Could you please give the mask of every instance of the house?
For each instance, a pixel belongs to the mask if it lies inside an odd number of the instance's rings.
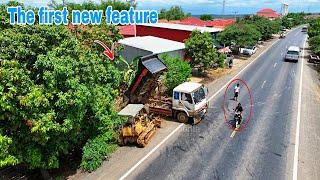
[[[166,23],[158,23],[154,24],[140,24],[136,26],[137,30],[137,36],[152,36],[166,39],[174,41],[183,42],[187,39],[188,39],[190,35],[193,30],[198,30],[202,32],[208,32],[212,34],[213,38],[215,38],[217,33],[223,31],[220,28],[204,27],[189,25],[178,24]]]
[[[280,14],[279,14],[275,11],[274,10],[269,8],[264,8],[266,9],[261,9],[261,10],[257,12],[257,16],[263,17],[267,18],[271,20],[274,20],[280,17]]]
[[[145,36],[141,37],[137,36],[138,37],[132,37],[126,38],[119,40],[119,44],[123,44],[124,48],[120,53],[129,63],[135,58],[140,56],[144,56],[154,54],[167,54],[173,57],[177,57],[184,58],[185,52],[185,47],[184,43],[174,41],[152,36]]]

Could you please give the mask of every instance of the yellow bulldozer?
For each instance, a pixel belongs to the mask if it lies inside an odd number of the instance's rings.
[[[118,115],[128,118],[127,122],[121,126],[119,134],[119,144],[121,145],[136,144],[140,147],[145,147],[150,141],[152,137],[156,132],[157,128],[161,128],[161,118],[158,116],[153,116],[153,114],[149,115],[147,108],[142,104],[129,104],[119,112]]]

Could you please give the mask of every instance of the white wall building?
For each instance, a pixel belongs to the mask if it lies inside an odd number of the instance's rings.
[[[171,56],[184,58],[185,52],[185,47],[184,43],[174,41],[156,37],[150,36],[145,36],[141,37],[133,37],[125,38],[119,41],[120,44],[124,45],[124,50],[119,53],[130,63],[135,58],[139,56],[142,56],[154,54],[163,54],[165,53]]]

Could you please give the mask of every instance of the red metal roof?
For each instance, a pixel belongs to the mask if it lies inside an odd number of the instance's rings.
[[[194,17],[188,17],[188,18],[181,20],[179,24],[189,25],[200,26],[206,26],[206,21],[204,21],[198,18]]]
[[[237,21],[234,19],[216,19],[214,20],[205,22],[207,23],[205,24],[209,27],[221,27],[223,28],[231,25],[235,23]]]
[[[126,37],[129,36],[134,36],[134,26],[132,25],[128,25],[124,26],[119,26],[120,30],[120,34],[121,34]]]
[[[262,9],[257,12],[260,13],[275,13],[277,12],[270,8],[264,8],[266,9]]]
[[[281,16],[275,11],[269,8],[264,8],[266,9],[259,10],[257,13],[258,16],[269,18],[277,18]]]
[[[160,19],[159,18],[158,23],[168,23],[169,21],[165,19]]]
[[[204,21],[198,18],[193,17],[189,17],[189,18],[184,19],[180,21],[181,20],[170,20],[170,21],[163,19],[157,21],[160,23],[170,23],[174,24],[191,25],[196,26],[209,27],[213,27],[224,28],[231,25],[235,23],[237,21],[234,19],[217,19],[210,21]]]

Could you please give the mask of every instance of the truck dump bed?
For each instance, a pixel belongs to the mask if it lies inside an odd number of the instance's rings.
[[[137,74],[133,82],[129,89],[129,93],[128,98],[129,96],[130,103],[143,103],[143,104],[147,102],[153,90],[157,87],[157,83],[156,83],[158,79],[161,75],[167,68],[160,58],[156,55],[148,55],[150,56],[145,56],[140,59],[139,62]]]

